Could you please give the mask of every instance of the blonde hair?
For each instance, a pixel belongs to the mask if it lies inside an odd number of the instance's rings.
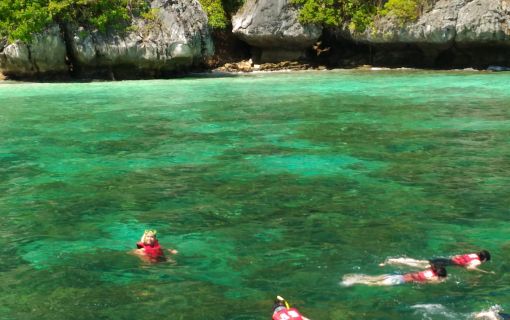
[[[151,234],[156,238],[157,232],[156,230],[152,230],[148,229],[149,230],[145,230],[140,242],[145,243],[146,237],[147,236]]]

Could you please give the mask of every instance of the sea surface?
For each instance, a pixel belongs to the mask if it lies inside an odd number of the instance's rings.
[[[497,304],[510,311],[510,74],[458,71],[341,71],[258,74],[235,76],[199,76],[170,80],[77,83],[30,83],[0,82],[0,320],[120,319],[235,320],[270,319],[273,298],[279,293],[311,320],[346,319],[470,319],[470,314]],[[387,258],[404,256],[421,259],[473,252],[484,248],[491,252],[492,260],[481,267],[495,275],[450,268],[448,281],[434,285],[408,284],[394,287],[340,286],[343,274],[398,274],[414,270],[405,267],[377,266]],[[161,246],[178,249],[180,253],[163,263],[149,263],[130,253],[146,228],[157,229]]]

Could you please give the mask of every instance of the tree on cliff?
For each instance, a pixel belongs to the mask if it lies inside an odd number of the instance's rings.
[[[349,22],[349,28],[353,30],[364,30],[370,26],[376,16],[392,16],[403,22],[407,22],[416,20],[422,10],[437,1],[435,0],[289,0],[300,7],[300,22],[307,23],[319,24],[327,26],[339,26],[345,22]]]
[[[141,15],[149,10],[149,3],[145,0],[0,0],[0,37],[6,37],[10,43],[17,39],[27,42],[31,40],[32,35],[41,31],[51,23],[63,23],[72,22],[94,27],[103,32],[110,28],[121,29],[128,26],[130,21],[133,17]]]
[[[209,26],[215,29],[224,29],[231,25],[230,21],[233,14],[241,7],[245,0],[198,0],[202,6],[208,17],[209,22]]]

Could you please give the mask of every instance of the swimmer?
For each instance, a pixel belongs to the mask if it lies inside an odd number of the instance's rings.
[[[447,272],[445,268],[440,266],[432,266],[428,269],[420,272],[408,273],[401,275],[392,275],[388,274],[376,276],[373,276],[361,274],[352,274],[344,275],[342,280],[341,285],[346,286],[351,286],[355,284],[362,284],[372,286],[386,286],[399,285],[407,283],[438,283],[444,281],[447,276]]]
[[[137,242],[137,249],[134,250],[134,253],[143,257],[147,257],[152,261],[158,261],[165,260],[163,248],[160,246],[158,241],[156,237],[158,232],[155,230],[145,230],[145,231],[139,242]],[[179,252],[174,249],[166,249],[171,254],[176,254]]]
[[[272,319],[275,320],[310,320],[299,313],[297,309],[291,308],[288,302],[281,296],[277,296],[276,300],[274,302]]]
[[[502,313],[503,309],[498,305],[497,305],[490,307],[489,310],[484,310],[473,315],[474,320],[475,319],[488,320],[508,320],[510,319],[510,315],[505,313]]]
[[[441,266],[458,266],[463,267],[469,270],[474,270],[485,273],[490,273],[494,274],[494,272],[482,270],[477,267],[491,259],[490,253],[487,250],[483,250],[477,253],[458,255],[448,258],[436,258],[429,260],[420,260],[409,258],[390,258],[378,265],[382,266],[389,265],[405,265],[418,268],[428,268],[432,265]]]

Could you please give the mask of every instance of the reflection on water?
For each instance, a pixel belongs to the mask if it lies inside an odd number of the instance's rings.
[[[323,73],[275,74],[219,78],[62,84],[29,84],[5,83],[0,86],[0,267],[0,313],[6,319],[70,319],[174,319],[268,319],[275,294],[281,294],[311,319],[437,319],[462,318],[496,303],[504,306],[508,299],[508,212],[510,108],[509,75],[459,72],[373,72],[343,71]],[[495,270],[496,275],[481,275],[452,268],[450,280],[437,286],[407,285],[391,288],[338,286],[341,276],[348,273],[381,274],[379,263],[391,255],[424,258],[465,252],[487,248],[494,258],[485,269]],[[156,228],[162,245],[180,250],[172,263],[148,264],[129,254],[144,229]]]

